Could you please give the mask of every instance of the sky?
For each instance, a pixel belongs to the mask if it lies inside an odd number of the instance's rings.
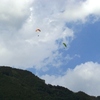
[[[100,77],[99,79],[100,73],[100,48],[99,44],[100,36],[100,0],[44,0],[15,0],[17,1],[11,0],[0,0],[0,66],[10,66],[16,68],[27,70],[31,71],[32,73],[45,80],[46,84],[59,85],[67,88],[75,92],[82,91],[90,95],[96,96],[100,95]],[[37,28],[41,29],[41,32],[36,32]],[[63,43],[66,43],[67,47],[64,47]]]

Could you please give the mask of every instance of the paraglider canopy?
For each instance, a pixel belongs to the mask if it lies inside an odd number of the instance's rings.
[[[64,46],[67,47],[66,43],[63,43]]]
[[[36,32],[41,32],[41,30],[40,29],[36,29]]]

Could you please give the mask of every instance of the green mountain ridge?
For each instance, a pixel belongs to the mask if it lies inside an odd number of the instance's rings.
[[[45,80],[43,80],[36,76],[32,73],[26,70],[24,70],[13,68],[6,66],[0,66],[0,100],[100,100],[100,96],[96,97],[92,96],[90,96],[87,94],[81,91],[80,91],[76,93],[75,93],[72,91],[68,89],[61,86],[53,86],[49,84],[45,84]]]

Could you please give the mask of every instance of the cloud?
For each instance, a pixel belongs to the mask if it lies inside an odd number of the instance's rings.
[[[22,24],[24,23],[25,19],[27,19],[30,14],[29,8],[30,8],[32,1],[30,0],[29,1],[25,0],[20,0],[22,1],[18,0],[17,1],[9,0],[4,0],[2,1],[0,0],[1,4],[0,2],[0,24],[1,28],[5,27],[8,28],[6,27],[11,28],[17,28],[15,27],[19,28],[21,25]]]
[[[95,20],[97,17],[100,17],[100,1],[98,0],[93,1],[95,0],[69,0],[71,1],[67,1],[65,11],[64,9],[62,16],[61,14],[62,18],[64,18],[67,22],[74,21],[76,22],[77,21],[85,22],[88,21],[90,16],[94,16]]]
[[[54,85],[60,85],[70,89],[71,90],[73,90],[75,92],[79,91],[83,91],[88,94],[90,95],[94,95],[96,96],[100,95],[100,82],[99,78],[100,74],[100,64],[96,62],[95,63],[93,62],[87,62],[76,66],[74,69],[71,69],[69,68],[62,77],[60,74],[59,76],[51,75],[51,76],[47,74],[42,76],[41,78],[45,79],[47,84],[51,84],[50,83]]]
[[[55,63],[53,59],[57,58],[58,56],[58,59],[60,54],[59,49],[63,48],[62,42],[66,42],[67,45],[69,42],[70,41],[66,39],[71,37],[70,42],[74,37],[74,35],[73,30],[69,29],[65,24],[65,22],[61,20],[58,16],[60,11],[61,5],[55,1],[48,3],[48,2],[44,0],[44,1],[31,0],[27,1],[23,0],[21,1],[17,0],[16,2],[12,0],[6,1],[8,0],[3,0],[5,1],[1,1],[0,8],[1,6],[0,13],[1,13],[0,20],[0,65],[7,65],[20,68],[25,68],[34,67],[37,69],[39,69],[49,64],[50,63]],[[42,29],[40,33],[38,33],[34,31],[38,28]],[[46,62],[44,60],[48,58],[50,59]],[[49,58],[50,57],[51,56],[55,58],[50,58]],[[56,65],[54,64],[54,66],[58,66]],[[52,8],[51,6],[52,4]],[[39,38],[38,36],[39,34]]]

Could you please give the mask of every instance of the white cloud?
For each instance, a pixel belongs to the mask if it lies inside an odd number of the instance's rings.
[[[86,63],[78,65],[73,69],[71,69],[69,68],[63,76],[58,75],[60,76],[50,75],[52,76],[48,75],[43,75],[41,78],[45,79],[47,84],[49,83],[50,85],[50,83],[54,85],[59,85],[69,88],[69,89],[74,91],[75,92],[79,91],[83,91],[90,95],[96,95],[94,96],[100,95],[100,78],[99,80],[100,72],[100,64],[98,63],[90,62],[86,62]]]
[[[67,45],[69,42],[70,41],[65,38],[70,37],[72,40],[74,36],[74,35],[73,31],[67,27],[65,26],[65,22],[61,20],[58,16],[60,11],[59,11],[61,7],[60,3],[56,2],[57,1],[48,2],[44,0],[44,1],[31,0],[27,1],[23,0],[22,1],[16,0],[18,1],[8,0],[3,0],[5,1],[1,1],[0,6],[0,14],[1,12],[0,21],[0,65],[7,65],[22,68],[26,68],[33,67],[33,66],[38,69],[53,62],[54,64],[54,59],[58,57],[60,55],[58,51],[59,49],[63,48],[62,42],[66,42]],[[56,57],[51,59],[47,59],[51,61],[44,62],[45,59],[50,57],[51,56]],[[42,32],[38,33],[35,32],[36,28],[40,28]],[[60,41],[59,43],[56,41]],[[52,4],[52,8],[51,6]],[[39,34],[39,38],[38,36]]]
[[[71,1],[67,1],[66,8],[63,13],[62,16],[63,19],[64,17],[67,22],[74,21],[80,21],[84,22],[88,20],[88,17],[92,15],[93,16],[96,18],[96,17],[100,17],[100,0],[94,0],[96,1],[92,0],[69,0]]]
[[[21,24],[23,24],[25,20],[26,19],[27,19],[30,14],[29,8],[30,8],[32,1],[30,0],[29,1],[25,0],[20,0],[22,1],[18,0],[17,1],[9,0],[2,0],[4,1],[0,0],[0,27],[1,25],[0,29],[2,30],[3,27],[4,31],[7,27],[10,28],[17,28],[21,26]]]

